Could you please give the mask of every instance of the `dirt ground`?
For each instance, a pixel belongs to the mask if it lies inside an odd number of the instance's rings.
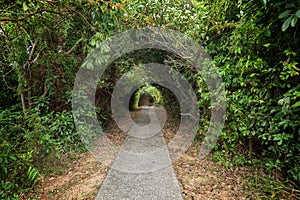
[[[259,195],[243,189],[246,183],[243,177],[250,172],[242,168],[238,167],[230,170],[217,164],[209,159],[211,155],[203,159],[199,159],[197,152],[197,145],[192,145],[187,152],[180,157],[173,165],[179,181],[182,193],[184,199],[190,200],[211,199],[257,199]],[[100,186],[106,175],[108,168],[99,162],[89,153],[81,153],[67,159],[63,172],[50,174],[42,179],[34,190],[26,199],[40,199],[44,200],[51,199],[66,199],[70,200],[77,199],[94,199]],[[113,143],[121,146],[126,136],[123,132],[119,130],[115,124],[108,131],[114,132],[113,137],[110,138]],[[163,130],[167,143],[174,134],[177,125],[172,121],[168,120]]]

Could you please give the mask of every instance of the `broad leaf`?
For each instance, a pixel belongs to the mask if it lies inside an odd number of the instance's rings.
[[[297,102],[290,107],[295,108],[300,107],[300,101]]]
[[[26,11],[28,10],[28,7],[25,1],[23,3],[23,10]]]
[[[298,20],[298,17],[297,16],[293,16],[291,23],[291,26],[294,27],[295,27],[296,24]]]
[[[283,12],[278,16],[279,19],[284,18],[288,16],[290,14],[291,10],[287,10]]]
[[[282,26],[282,30],[283,32],[286,31],[289,26],[290,26],[291,22],[293,16],[290,16],[289,18],[285,20]]]
[[[300,11],[299,9],[296,13],[296,15],[299,19],[300,17]]]

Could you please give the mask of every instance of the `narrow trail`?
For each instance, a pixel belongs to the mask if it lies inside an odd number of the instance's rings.
[[[182,199],[180,188],[174,171],[166,143],[165,142],[161,129],[161,121],[157,116],[158,113],[162,113],[160,108],[150,107],[148,108],[143,108],[139,111],[135,120],[139,124],[133,126],[129,131],[128,136],[113,163],[100,189],[96,198],[98,200],[114,200],[137,199],[150,200],[155,199],[174,200],[178,200]]]
[[[177,160],[170,164],[168,153],[163,147],[173,138],[177,128],[177,123],[168,118],[164,126],[162,131],[154,136],[151,131],[147,131],[142,132],[131,130],[130,135],[126,134],[118,128],[116,124],[112,124],[110,128],[106,132],[109,136],[110,141],[122,149],[110,169],[98,161],[89,153],[74,153],[68,156],[60,162],[61,169],[43,178],[39,184],[31,194],[22,199],[32,199],[53,200],[60,199],[64,200],[85,199],[166,199],[176,199],[195,200],[206,199],[211,200],[220,199],[229,200],[242,199],[259,199],[260,194],[256,191],[247,189],[252,177],[256,175],[259,176],[263,174],[259,169],[240,167],[234,167],[229,169],[216,163],[211,160],[212,154],[202,160],[198,156],[198,144],[192,144],[190,148]],[[144,125],[150,122],[150,118],[144,117],[138,111],[134,111],[132,115],[138,125]],[[142,159],[142,157],[136,157],[138,154],[143,155],[148,151],[160,150],[161,155],[154,156],[148,155],[147,159]],[[143,165],[144,161],[149,164],[148,168]],[[129,163],[127,160],[128,155],[131,160]],[[165,120],[159,120],[161,124]],[[134,171],[140,173],[132,173]],[[133,196],[137,198],[130,198]]]

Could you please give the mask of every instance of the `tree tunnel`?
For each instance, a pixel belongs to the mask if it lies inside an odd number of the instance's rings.
[[[154,98],[149,94],[147,93],[143,93],[142,95],[141,93],[138,104],[139,107],[144,106],[152,106],[154,102]]]
[[[141,87],[136,90],[135,91],[131,97],[130,100],[130,110],[133,110],[139,108],[137,107],[146,106],[159,105],[157,104],[163,105],[164,101],[164,98],[160,90],[154,86],[148,83]]]
[[[169,89],[162,86],[158,84],[154,84],[154,83],[150,84],[148,83],[134,91],[134,92],[130,99],[130,111],[132,111],[139,108],[143,106],[163,106],[167,111],[167,113],[173,117],[179,117],[180,107],[178,100],[174,94]]]
[[[161,50],[148,49],[141,51],[135,51],[121,57],[115,61],[107,68],[98,84],[96,94],[95,103],[97,107],[98,120],[108,122],[103,125],[107,124],[114,119],[113,118],[111,108],[111,100],[114,89],[120,79],[123,78],[127,79],[129,82],[134,83],[141,81],[144,71],[138,67],[144,63],[154,63],[163,64],[159,72],[156,73],[159,75],[164,71],[168,72],[168,70],[172,69],[185,78],[190,84],[198,99],[198,103],[200,110],[209,110],[209,98],[206,86],[199,74],[192,66],[192,65],[177,56]],[[181,117],[179,100],[176,96],[170,89],[158,83],[146,81],[144,84],[137,88],[132,88],[126,85],[120,90],[121,93],[130,91],[129,111],[133,111],[142,106],[163,106],[169,115],[178,119]],[[138,73],[140,77],[136,77]],[[171,77],[169,82],[172,82]]]

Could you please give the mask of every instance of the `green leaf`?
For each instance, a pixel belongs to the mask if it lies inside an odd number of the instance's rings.
[[[280,14],[278,17],[279,19],[284,18],[288,16],[290,14],[291,10],[287,10],[281,13]]]
[[[7,174],[8,171],[6,167],[2,167],[2,169],[5,175],[6,174]]]
[[[92,46],[95,46],[96,42],[95,38],[94,40],[93,38],[90,42],[91,47]]]
[[[17,160],[15,156],[9,156],[10,159],[14,161],[16,161]]]
[[[290,107],[295,108],[300,107],[300,101],[297,102]]]
[[[270,47],[271,45],[271,43],[267,43],[262,46],[266,47]]]
[[[263,33],[268,37],[270,37],[271,34],[270,29],[268,29]]]
[[[27,172],[28,178],[28,179],[32,181],[36,180],[37,176],[38,176],[38,172],[37,169],[31,166],[30,165]]]
[[[293,16],[290,16],[289,18],[285,20],[282,26],[282,30],[283,32],[286,31],[289,26],[290,26],[291,22]]]
[[[23,3],[23,10],[26,11],[28,10],[28,5],[27,7],[25,0]]]
[[[296,23],[297,23],[298,17],[297,16],[293,16],[291,23],[291,26],[294,27],[295,27]]]
[[[300,17],[300,11],[299,9],[296,13],[296,15],[299,19]]]

